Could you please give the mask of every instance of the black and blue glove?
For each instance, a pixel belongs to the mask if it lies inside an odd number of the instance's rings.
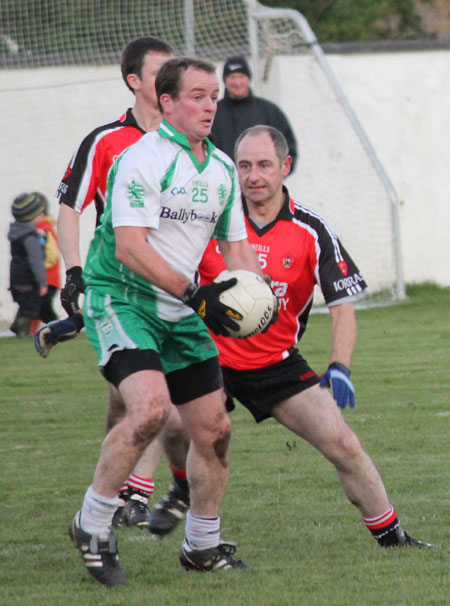
[[[351,408],[355,408],[355,401],[354,388],[350,376],[350,369],[343,364],[336,362],[332,362],[329,366],[327,371],[322,376],[320,382],[320,387],[331,387],[333,397],[337,403],[339,407],[345,409],[348,403]]]

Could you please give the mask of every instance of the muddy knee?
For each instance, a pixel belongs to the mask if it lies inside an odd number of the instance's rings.
[[[162,408],[146,418],[139,421],[134,428],[132,441],[134,446],[145,446],[157,436],[163,426],[167,416],[167,411]]]
[[[226,466],[227,460],[227,456],[228,450],[231,434],[231,423],[227,417],[225,417],[222,425],[223,425],[219,434],[214,441],[213,444],[214,451],[218,459]]]

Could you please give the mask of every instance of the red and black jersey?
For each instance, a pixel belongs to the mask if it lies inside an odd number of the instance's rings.
[[[258,368],[279,362],[288,356],[289,349],[300,340],[305,330],[313,299],[313,291],[316,284],[320,287],[327,305],[340,304],[363,296],[367,286],[358,269],[334,233],[320,216],[292,199],[285,188],[285,202],[277,218],[269,224],[260,228],[249,218],[244,199],[244,206],[249,241],[258,256],[263,271],[271,276],[273,289],[280,303],[280,318],[267,332],[243,340],[213,336],[219,349],[221,365],[241,370]],[[211,240],[206,250],[199,268],[202,283],[209,283],[226,267],[215,240]]]
[[[126,113],[119,119],[94,129],[90,134],[85,137],[77,151],[72,158],[63,177],[56,194],[60,202],[69,206],[80,213],[94,200],[97,211],[97,224],[104,207],[108,172],[114,162],[123,151],[142,137],[145,131],[138,126],[131,109],[128,109]]]

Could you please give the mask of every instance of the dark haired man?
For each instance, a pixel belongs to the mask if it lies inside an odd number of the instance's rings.
[[[84,315],[88,336],[97,353],[102,374],[120,393],[126,405],[125,417],[106,435],[92,484],[87,490],[81,511],[73,518],[70,534],[83,557],[87,569],[97,581],[108,586],[125,583],[125,575],[119,564],[116,539],[110,531],[111,521],[118,501],[117,492],[130,473],[143,451],[163,427],[172,402],[177,406],[184,426],[190,437],[187,471],[190,488],[191,506],[186,518],[186,535],[180,554],[180,562],[187,569],[205,571],[249,567],[233,557],[235,545],[220,541],[219,508],[228,480],[228,445],[231,427],[224,407],[221,375],[215,346],[207,330],[226,336],[229,328],[237,328],[236,312],[219,302],[220,293],[234,284],[234,280],[200,287],[193,282],[198,265],[209,240],[214,234],[229,269],[248,269],[262,275],[257,258],[248,244],[236,172],[229,158],[214,148],[207,139],[215,116],[219,86],[214,66],[208,62],[182,57],[167,61],[159,70],[155,84],[164,119],[158,131],[146,135],[122,154],[109,173],[105,214],[92,242],[83,276],[86,284]]]
[[[78,298],[84,287],[81,276],[81,264],[79,244],[80,222],[80,215],[88,205],[94,202],[97,210],[97,225],[105,204],[106,182],[109,169],[122,151],[141,138],[143,134],[158,129],[161,122],[161,116],[156,96],[154,84],[158,68],[173,55],[173,49],[165,42],[150,35],[132,41],[123,50],[121,61],[121,71],[125,83],[135,96],[135,105],[117,120],[98,127],[85,137],[68,165],[66,172],[58,188],[57,196],[60,202],[60,210],[58,218],[58,230],[60,245],[67,271],[67,283],[61,294],[61,301],[64,308],[69,315],[79,310]]]

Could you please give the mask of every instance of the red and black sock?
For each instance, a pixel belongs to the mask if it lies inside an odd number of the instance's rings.
[[[365,524],[380,546],[387,548],[395,546],[400,544],[398,533],[400,526],[396,512],[391,505],[388,510],[382,514],[373,518],[362,518]]]
[[[189,486],[187,478],[186,469],[177,469],[170,463],[170,469],[173,475],[175,485],[182,491],[189,494]]]
[[[150,498],[154,491],[154,483],[151,478],[143,478],[134,474],[129,476],[127,482],[128,494],[128,498],[132,498],[137,496],[145,499],[145,503]]]

